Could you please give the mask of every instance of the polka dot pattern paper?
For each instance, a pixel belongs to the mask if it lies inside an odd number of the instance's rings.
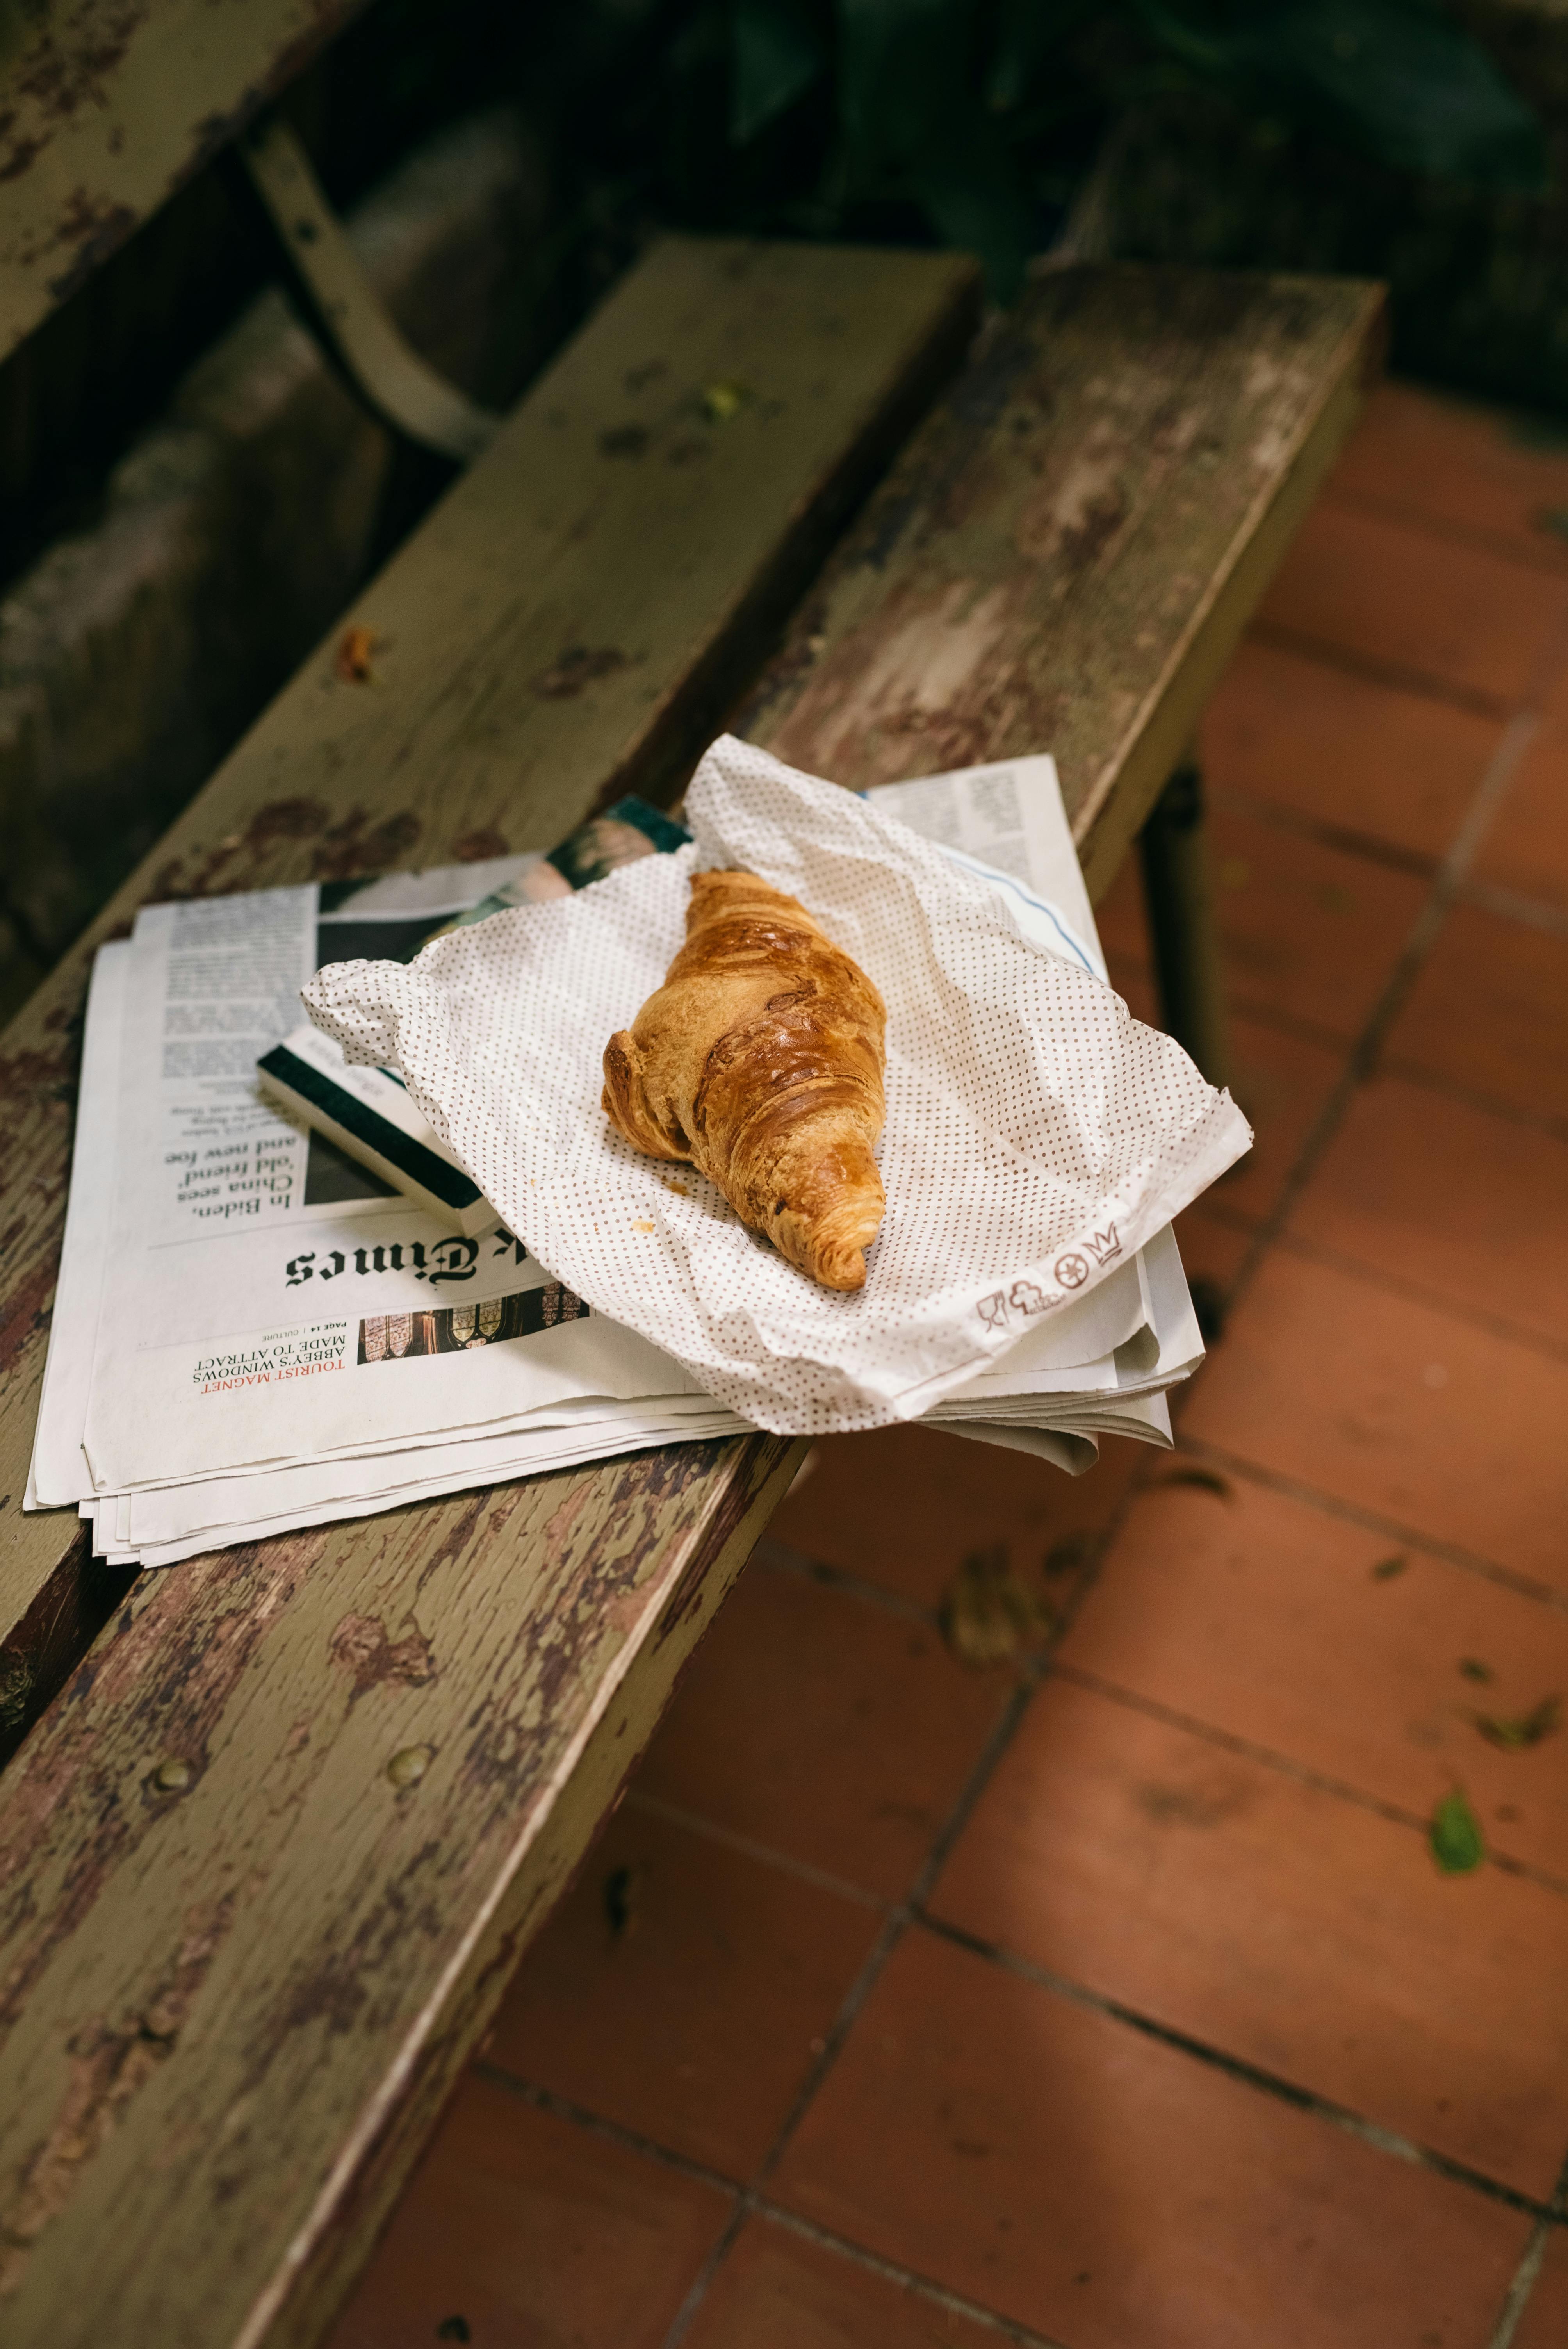
[[[1000,892],[867,802],[727,736],[707,752],[686,802],[693,845],[634,863],[573,896],[509,910],[434,941],[411,963],[330,964],[304,991],[310,1015],[356,1062],[388,1065],[536,1259],[590,1304],[672,1353],[720,1402],[772,1431],[810,1435],[915,1418],[983,1369],[996,1369],[1022,1334],[1122,1264],[1250,1145],[1246,1122],[1170,1039],[1135,1021],[1114,992],[1085,969],[1021,936]],[[717,1191],[688,1167],[648,1160],[614,1132],[601,1106],[602,1052],[613,1031],[630,1025],[683,940],[690,874],[703,865],[744,867],[799,898],[876,983],[888,1005],[886,1126],[879,1154],[889,1204],[861,1292],[823,1290],[742,1226]]]

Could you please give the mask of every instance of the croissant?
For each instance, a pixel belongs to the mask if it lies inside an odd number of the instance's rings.
[[[825,1287],[849,1291],[865,1280],[864,1253],[883,1217],[885,1194],[872,1153],[882,1128],[885,1009],[878,989],[797,901],[747,872],[708,871],[692,875],[686,940],[630,1029],[613,1035],[603,1055],[603,1109],[628,1142],[655,1157],[688,1161],[715,1182],[744,1223],[769,1237],[783,1256]]]

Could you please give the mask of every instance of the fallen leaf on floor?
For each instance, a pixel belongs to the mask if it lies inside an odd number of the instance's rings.
[[[1229,1479],[1219,1472],[1198,1464],[1188,1464],[1174,1469],[1158,1481],[1163,1486],[1189,1486],[1209,1492],[1228,1502],[1234,1498],[1234,1489]]]
[[[1521,1752],[1535,1746],[1560,1726],[1561,1699],[1555,1694],[1543,1697],[1528,1713],[1515,1716],[1490,1716],[1479,1714],[1474,1717],[1476,1729],[1488,1743],[1505,1752]]]
[[[1464,1873],[1476,1869],[1486,1855],[1480,1826],[1462,1791],[1456,1789],[1438,1802],[1429,1824],[1429,1847],[1437,1867],[1444,1873]]]
[[[1392,1579],[1404,1572],[1408,1563],[1408,1557],[1402,1553],[1392,1555],[1379,1561],[1370,1568],[1371,1578],[1381,1580]]]
[[[1046,1576],[1055,1578],[1075,1571],[1086,1563],[1093,1548],[1093,1537],[1084,1531],[1068,1536],[1052,1546],[1044,1556],[1042,1569]]]
[[[613,1869],[604,1880],[603,1890],[603,1914],[613,1938],[618,1940],[625,1937],[635,1926],[642,1870],[624,1863]]]
[[[978,1669],[1007,1661],[1026,1648],[1037,1645],[1054,1625],[1054,1610],[1013,1571],[1005,1545],[967,1556],[943,1594],[938,1619],[949,1651],[962,1662]]]
[[[346,630],[338,644],[335,658],[335,671],[339,680],[347,683],[364,683],[371,681],[373,676],[372,660],[377,641],[370,629],[362,626],[354,626]]]
[[[1495,1677],[1492,1669],[1480,1660],[1469,1657],[1460,1660],[1458,1669],[1461,1676],[1474,1682],[1490,1683]]]

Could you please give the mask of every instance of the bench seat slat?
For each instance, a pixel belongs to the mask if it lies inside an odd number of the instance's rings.
[[[799,613],[790,640],[739,721],[795,764],[860,786],[1052,749],[1091,896],[1102,894],[1190,739],[1202,709],[1348,432],[1381,353],[1382,288],[1353,280],[1263,276],[1115,263],[1049,272],[1037,279],[911,442]]]

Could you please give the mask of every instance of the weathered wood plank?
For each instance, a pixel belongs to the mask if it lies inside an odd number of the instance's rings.
[[[661,775],[696,752],[864,488],[961,357],[977,316],[977,271],[964,257],[673,239],[654,249],[542,379],[480,459],[346,616],[376,639],[372,682],[345,682],[334,669],[335,631],[106,910],[86,940],[0,1039],[0,1673],[19,1688],[36,1669],[28,1629],[65,1601],[49,1586],[81,1563],[69,1518],[20,1514],[63,1215],[88,952],[150,898],[241,889],[551,845],[607,793],[658,788]],[[719,384],[739,386],[734,416],[710,417],[704,395]]]
[[[212,1557],[138,1582],[118,1619],[6,1774],[0,1888],[0,2333],[56,2349],[201,2349],[317,2340],[512,1969],[657,1719],[676,1676],[794,1471],[804,1444],[762,1436],[671,1449]],[[428,1756],[424,1775],[399,1785],[391,1764]]]
[[[1055,752],[1091,895],[1108,887],[1350,427],[1380,350],[1381,289],[1349,280],[1266,277],[1111,264],[1042,274],[912,441],[797,616],[787,644],[736,722],[796,764],[857,786],[1050,748]]]
[[[297,74],[364,5],[366,0],[87,0],[40,9],[10,0],[0,17],[0,176],[6,192],[0,229],[0,358],[5,356]]]
[[[8,2337],[155,2349],[315,2339],[509,1972],[657,1716],[676,1671],[790,1474],[799,1447],[761,1438],[672,1450],[222,1554],[139,1582],[0,1782],[0,2323]],[[325,647],[103,918],[101,932],[145,897],[496,852],[554,838],[599,797],[693,750],[799,572],[968,336],[975,273],[962,261],[675,243],[655,254],[560,363],[354,616],[379,639],[373,687],[343,684]],[[79,1555],[70,1520],[17,1516],[60,1215],[83,954],[14,1027],[0,1061],[9,1149],[0,1236],[11,1352],[0,1398],[8,1604],[46,1614]],[[746,388],[733,422],[705,417],[704,388],[731,379]],[[399,1791],[387,1763],[428,1746],[428,1770]]]

